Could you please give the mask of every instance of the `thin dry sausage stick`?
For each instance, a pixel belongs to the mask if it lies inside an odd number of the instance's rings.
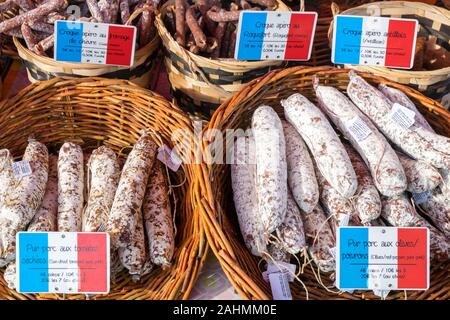
[[[191,31],[194,37],[196,44],[202,51],[206,49],[207,45],[207,41],[206,36],[200,26],[195,16],[195,6],[190,6],[186,11],[186,23],[187,25]]]
[[[98,4],[96,0],[86,0],[87,5],[92,16],[93,17],[99,22],[104,22],[103,17]]]
[[[175,37],[178,44],[183,47],[185,46],[186,38],[185,20],[186,18],[186,5],[187,5],[185,0],[175,0],[175,17],[176,29],[176,33]]]
[[[50,0],[44,3],[36,8],[19,15],[7,20],[0,22],[0,33],[4,33],[4,32],[21,26],[25,22],[31,20],[37,20],[47,15],[52,12],[56,11],[62,8],[67,5],[66,1],[62,0]]]
[[[32,50],[37,43],[37,41],[34,34],[30,27],[27,23],[23,23],[21,27],[21,31],[28,49]]]

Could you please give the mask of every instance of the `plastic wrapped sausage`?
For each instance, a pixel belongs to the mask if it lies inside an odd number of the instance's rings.
[[[96,232],[107,223],[109,214],[113,203],[120,176],[120,167],[116,155],[113,150],[105,146],[102,146],[93,151],[89,159],[88,166],[90,180],[89,184],[90,188],[86,207],[83,213],[83,217],[82,230],[86,232]]]
[[[338,191],[342,196],[347,198],[353,196],[357,187],[357,179],[349,158],[340,140],[323,113],[305,97],[297,93],[286,99],[281,101],[285,114],[286,118],[296,129],[300,134],[306,143],[314,158],[321,173],[334,189]]]
[[[288,183],[293,196],[300,209],[308,213],[312,211],[317,206],[319,198],[319,190],[313,163],[303,139],[292,125],[286,121],[282,121],[286,145],[286,154],[288,177]]]
[[[81,147],[71,142],[67,142],[62,145],[59,153],[58,166],[58,231],[63,232],[79,232],[82,228],[82,216],[84,197],[84,177],[83,154]]]
[[[144,198],[143,207],[144,223],[149,244],[150,258],[153,264],[160,266],[164,269],[170,266],[174,252],[175,244],[175,239],[169,195],[169,188],[166,177],[165,170],[160,162],[156,160],[149,178],[147,190]]]
[[[401,193],[405,191],[407,184],[405,174],[397,156],[392,148],[386,139],[363,113],[342,93],[336,88],[324,86],[316,86],[316,94],[321,108],[344,135],[361,156],[369,168],[375,184],[380,193],[386,196],[393,196]]]
[[[238,137],[234,145],[233,158],[233,162],[231,165],[231,178],[233,193],[233,197],[239,224],[240,230],[247,248],[256,256],[261,256],[262,252],[266,251],[265,239],[263,233],[263,228],[262,221],[258,212],[258,205],[256,193],[256,181],[255,148],[253,137]]]
[[[30,138],[22,160],[28,162],[32,173],[15,179],[15,183],[7,190],[3,204],[0,210],[0,267],[14,260],[15,256],[15,252],[16,232],[25,230],[41,204],[44,194],[48,177],[48,152],[46,147],[42,143]]]
[[[437,229],[432,226],[416,212],[410,201],[405,194],[390,198],[383,197],[382,202],[382,216],[390,225],[397,227],[427,227],[430,231],[430,252],[431,258],[441,261],[446,261],[448,258],[448,242],[444,235],[440,233]]]
[[[393,104],[379,91],[366,82],[363,78],[350,71],[350,81],[347,88],[348,95],[361,111],[367,115],[389,139],[410,156],[415,159],[424,161],[433,165],[438,168],[450,168],[450,139],[436,134],[422,128],[414,123],[414,119],[409,119],[405,111],[399,107],[396,113],[392,114]]]
[[[157,146],[147,133],[143,133],[128,156],[122,171],[117,189],[107,224],[107,230],[111,238],[111,243],[113,248],[126,247],[129,243],[132,233],[136,226],[140,214],[149,175],[155,161]]]
[[[285,219],[287,203],[287,170],[285,146],[285,140],[281,120],[273,109],[268,106],[260,106],[255,111],[252,118],[252,127],[255,144],[256,178],[256,193],[258,201],[259,212],[262,222],[264,231],[267,236],[278,228]]]

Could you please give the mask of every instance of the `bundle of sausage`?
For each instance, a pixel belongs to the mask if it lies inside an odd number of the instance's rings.
[[[34,140],[30,140],[22,160],[30,164],[31,172],[19,177],[13,170],[13,160],[8,150],[0,150],[0,267],[7,266],[4,276],[9,286],[15,288],[15,235],[20,231],[100,232],[105,231],[111,235],[111,272],[114,273],[126,268],[133,279],[138,279],[152,270],[153,266],[160,266],[164,269],[170,266],[174,250],[174,230],[169,195],[169,188],[165,168],[156,158],[157,146],[145,132],[135,145],[126,160],[122,170],[119,160],[114,151],[103,145],[89,154],[84,154],[80,146],[70,142],[63,143],[58,155],[49,155],[46,146]]]
[[[175,4],[169,7],[164,17],[164,22],[167,29],[171,34],[179,45],[193,53],[212,58],[233,58],[235,49],[237,33],[237,26],[241,10],[274,10],[277,6],[277,0],[238,0],[230,1],[208,0],[175,0]]]
[[[0,13],[15,8],[19,8],[19,14],[12,18],[0,22],[0,32],[6,35],[20,38],[24,40],[29,49],[39,55],[53,57],[54,35],[54,24],[57,20],[80,21],[85,21],[114,24],[130,25],[134,24],[137,28],[138,35],[136,41],[136,48],[143,47],[151,41],[156,34],[156,30],[154,26],[154,18],[156,8],[160,0],[41,0],[6,0],[0,4]],[[133,21],[130,17],[135,12],[139,14],[139,18]]]
[[[450,240],[450,139],[436,134],[408,97],[399,90],[382,85],[377,90],[352,71],[346,95],[337,89],[314,83],[318,106],[297,92],[281,102],[286,122],[270,106],[261,106],[253,113],[250,136],[238,138],[235,145],[231,174],[235,205],[242,234],[246,245],[254,255],[264,257],[286,257],[297,254],[306,249],[319,268],[326,273],[335,269],[334,253],[336,228],[344,225],[365,226],[426,227],[430,229],[430,250],[432,259],[447,260]],[[411,112],[411,123],[401,117]]]

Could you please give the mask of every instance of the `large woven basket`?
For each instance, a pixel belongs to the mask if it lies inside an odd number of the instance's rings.
[[[450,52],[450,11],[443,8],[419,2],[393,1],[387,1],[385,2],[376,2],[356,7],[340,12],[340,14],[349,15],[363,15],[361,16],[374,15],[388,17],[417,19],[420,26],[418,36],[430,39],[436,38],[436,44]],[[361,71],[368,72],[388,78],[396,82],[407,85],[418,90],[427,96],[436,99],[440,99],[450,91],[450,66],[441,69],[429,71],[421,71],[401,70],[383,67],[357,66],[347,65],[344,67],[349,67]],[[332,31],[329,34],[331,44]],[[339,10],[335,10],[335,14],[339,13]]]
[[[283,61],[237,61],[233,59],[211,59],[194,54],[183,48],[176,42],[164,24],[163,19],[169,7],[174,5],[174,0],[169,0],[160,8],[160,13],[156,18],[156,25],[165,50],[165,64],[167,71],[173,94],[177,99],[180,106],[187,112],[209,118],[214,110],[227,99],[240,90],[243,85],[253,79],[263,75],[269,71],[282,65]],[[278,1],[278,11],[289,11],[289,8],[280,1]]]
[[[133,64],[130,68],[118,66],[78,63],[58,62],[51,58],[39,55],[28,49],[20,39],[13,38],[14,45],[16,46],[19,57],[21,58],[27,70],[29,80],[33,83],[40,80],[47,80],[56,77],[98,77],[129,80],[145,88],[149,87],[151,81],[152,71],[156,64],[156,60],[158,55],[160,42],[159,37],[155,36],[148,44],[143,47],[136,50]],[[131,21],[137,18],[144,10],[144,8],[133,13],[130,17]]]
[[[247,250],[239,230],[231,189],[229,164],[210,164],[207,176],[199,176],[200,181],[210,181],[211,188],[203,199],[202,216],[208,241],[212,250],[219,260],[228,278],[238,292],[246,299],[267,299],[272,297],[269,285],[264,281],[258,263],[261,261]],[[264,104],[272,107],[284,118],[281,106],[279,104],[280,99],[286,98],[295,92],[299,92],[315,102],[315,96],[312,81],[316,74],[322,84],[334,86],[344,91],[348,82],[348,69],[336,69],[329,67],[295,67],[274,71],[245,85],[240,92],[220,106],[214,114],[208,126],[204,128],[204,158],[211,157],[207,143],[218,134],[216,130],[208,132],[210,129],[217,129],[224,133],[229,129],[245,128],[250,124],[253,111],[259,106]],[[415,102],[420,110],[439,132],[450,135],[450,113],[435,101],[424,96],[415,90],[380,77],[364,73],[363,75],[369,82],[377,84],[382,82],[402,90]],[[449,262],[432,264],[429,290],[413,292],[391,292],[387,299],[450,299],[450,278],[449,274],[450,260]],[[340,294],[329,292],[319,285],[312,271],[313,264],[306,267],[300,278],[308,289],[309,299],[380,299],[368,291],[358,291],[353,294],[345,293]],[[291,285],[293,299],[306,299],[305,289],[297,281]],[[328,276],[322,273],[321,278],[326,286],[334,287]],[[317,275],[317,268],[313,269]]]
[[[68,79],[54,78],[54,79],[33,84],[23,90],[16,96],[0,104],[0,148],[8,148],[16,158],[22,155],[27,143],[27,137],[33,135],[48,146],[50,151],[56,152],[64,141],[72,141],[80,144],[86,151],[106,144],[118,154],[124,155],[139,138],[141,130],[145,129],[152,133],[158,145],[181,146],[176,149],[180,157],[187,160],[192,158],[194,151],[185,143],[193,136],[193,128],[190,120],[179,110],[162,97],[128,81],[96,78]],[[172,206],[175,210],[177,232],[175,253],[172,265],[167,271],[158,268],[142,278],[140,282],[134,283],[126,270],[119,273],[111,283],[111,289],[109,295],[99,295],[88,297],[92,299],[187,299],[203,263],[207,251],[207,247],[196,201],[198,190],[193,188],[194,177],[206,169],[201,165],[193,165],[183,164],[176,174],[171,174],[171,183],[176,204]],[[0,270],[0,299],[59,299],[63,297],[55,294],[20,294],[8,288],[3,278],[3,270]],[[83,299],[85,295],[67,295],[65,299]],[[171,134],[177,130],[176,136]]]

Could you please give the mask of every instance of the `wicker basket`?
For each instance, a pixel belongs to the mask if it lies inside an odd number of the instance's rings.
[[[440,7],[434,6],[419,2],[393,1],[387,1],[368,4],[346,10],[340,13],[346,15],[366,15],[377,14],[385,17],[406,18],[412,18],[418,20],[420,27],[418,36],[424,37],[430,40],[436,40],[436,44],[450,52],[450,11]],[[353,68],[360,71],[368,72],[388,78],[396,82],[410,86],[418,90],[427,96],[436,99],[441,99],[450,89],[450,66],[441,69],[429,71],[418,71],[400,70],[382,67],[374,67],[345,65],[345,67]],[[331,44],[331,40],[332,31],[329,34]],[[338,9],[335,14],[339,13]]]
[[[151,75],[159,50],[160,41],[159,37],[155,36],[150,43],[139,49],[135,53],[133,65],[129,68],[125,67],[106,65],[76,63],[58,62],[51,58],[42,56],[35,53],[28,49],[20,39],[13,38],[14,45],[16,46],[19,56],[22,60],[27,70],[29,80],[33,83],[40,80],[47,80],[56,77],[98,77],[129,80],[145,88],[149,87],[151,80]],[[135,11],[130,18],[131,21],[137,18],[145,9]]]
[[[156,18],[156,25],[165,50],[165,63],[173,94],[177,99],[180,106],[188,112],[209,118],[214,110],[222,103],[240,89],[244,83],[263,75],[269,71],[282,65],[283,61],[237,61],[233,59],[211,59],[194,54],[183,48],[177,43],[164,25],[163,19],[169,7],[174,5],[174,0],[168,0],[161,8],[160,13]],[[277,10],[282,11],[289,11],[289,8],[279,1]]]
[[[86,151],[104,144],[110,147],[119,154],[129,150],[139,137],[141,129],[147,129],[151,132],[155,132],[155,142],[159,145],[163,143],[171,147],[185,145],[183,138],[184,134],[193,135],[193,128],[190,120],[179,110],[162,97],[128,81],[96,78],[64,79],[56,78],[30,85],[13,98],[0,103],[0,146],[11,150],[14,156],[21,156],[27,144],[27,137],[32,134],[41,142],[46,143],[50,151],[57,151],[64,141],[71,141],[81,144]],[[177,228],[176,247],[172,267],[163,271],[160,267],[142,278],[140,282],[134,284],[126,271],[119,273],[112,282],[110,294],[91,296],[90,299],[136,299],[140,300],[161,299],[187,299],[203,263],[207,251],[207,247],[195,199],[197,190],[193,188],[194,177],[206,169],[203,165],[191,165],[183,164],[176,174],[171,174],[171,184],[180,186],[173,188],[176,205],[176,224]],[[3,278],[3,270],[0,270],[0,299],[62,299],[55,294],[20,294],[8,288]],[[178,154],[183,158],[189,159],[194,153],[187,148],[177,148]],[[67,295],[65,299],[85,299],[84,295]],[[172,137],[172,133],[178,129],[184,129],[183,133]]]
[[[209,176],[198,176],[200,180],[210,181],[211,188],[204,199],[201,214],[210,247],[219,260],[228,278],[238,292],[246,299],[271,299],[270,287],[263,279],[258,257],[252,255],[245,245],[239,230],[232,195],[229,166],[224,164],[211,164],[209,168]],[[315,102],[315,96],[312,81],[314,75],[318,76],[321,82],[345,90],[348,83],[348,69],[336,69],[329,67],[294,67],[286,69],[274,71],[245,85],[240,92],[219,107],[213,116],[208,126],[204,128],[204,157],[211,157],[207,152],[207,141],[212,141],[208,133],[208,129],[217,129],[223,132],[228,129],[246,128],[250,122],[253,111],[259,106],[264,104],[274,107],[283,118],[279,101],[298,91]],[[363,73],[364,77],[373,84],[384,82],[405,92],[418,106],[438,132],[450,135],[450,113],[433,100],[412,89],[374,75]],[[432,264],[429,291],[407,292],[407,299],[450,299],[450,262]],[[308,289],[309,299],[380,299],[368,291],[358,291],[353,294],[345,293],[340,294],[328,292],[316,281],[311,265],[306,267],[300,278]],[[294,300],[306,298],[305,289],[296,281],[290,286]],[[387,299],[405,299],[405,293],[397,291],[390,294]],[[322,274],[321,278],[324,284],[332,287],[332,283],[327,275]],[[213,135],[218,131],[210,131]]]

